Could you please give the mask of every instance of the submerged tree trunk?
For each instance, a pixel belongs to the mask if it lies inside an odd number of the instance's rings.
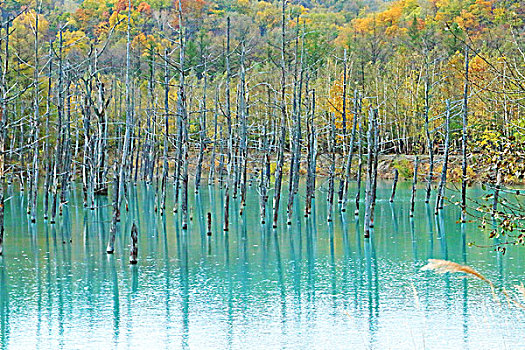
[[[369,114],[368,124],[367,141],[368,148],[367,171],[367,175],[365,195],[365,207],[364,230],[364,237],[367,238],[370,236],[370,229],[372,224],[371,219],[372,221],[373,200],[374,165],[375,159],[374,161],[375,149],[375,111],[370,107]]]
[[[4,218],[4,207],[5,185],[6,180],[5,175],[6,168],[5,163],[6,159],[5,154],[5,145],[7,133],[6,123],[7,121],[7,95],[8,91],[7,80],[7,76],[9,60],[9,25],[10,21],[8,20],[6,24],[6,36],[5,49],[3,57],[0,56],[1,81],[0,82],[0,126],[0,256],[3,255],[4,247],[3,245],[4,241],[4,233],[5,229]]]
[[[286,51],[286,1],[282,1],[282,24],[281,33],[282,37],[281,44],[281,98],[280,102],[281,114],[280,137],[278,155],[275,176],[274,196],[273,201],[273,228],[277,228],[278,216],[282,182],[282,175],[284,160],[284,147],[286,140],[286,122],[287,118],[286,99],[286,63],[285,59]]]
[[[228,132],[227,151],[227,176],[225,192],[225,207],[223,228],[224,232],[229,230],[229,212],[230,192],[232,172],[233,150],[233,142],[230,99],[230,82],[231,76],[229,55],[230,57],[230,17],[227,17],[227,27],[226,50],[225,56],[226,72],[226,86],[225,91],[226,115]]]
[[[393,182],[391,195],[390,199],[390,203],[393,203],[396,192],[397,183],[398,183],[399,172],[397,168],[395,168],[394,171],[394,178]]]
[[[129,261],[131,265],[137,264],[138,248],[138,234],[136,226],[134,222],[132,225],[131,232],[131,242],[130,255],[130,259]]]
[[[182,193],[181,198],[182,220],[182,229],[186,230],[188,223],[188,117],[186,107],[185,82],[184,70],[185,62],[185,43],[181,0],[178,1],[179,23],[179,33],[180,47],[179,52],[180,56],[179,61],[180,70],[179,83],[179,113],[181,117],[182,127],[182,133],[181,144],[182,150],[181,154],[182,166]]]
[[[330,119],[330,128],[331,128],[329,144],[329,152],[331,155],[331,161],[329,171],[329,184],[327,200],[328,204],[328,208],[327,221],[330,222],[332,221],[333,204],[334,199],[335,173],[335,146],[336,142],[335,133],[335,119],[333,114]]]
[[[342,204],[341,209],[343,212],[346,211],[346,205],[348,197],[348,189],[351,172],[352,161],[353,157],[353,153],[357,124],[358,116],[360,112],[360,104],[358,100],[357,89],[354,94],[354,112],[352,130],[350,145],[348,150],[348,154],[346,164],[344,176],[344,182],[342,190]]]
[[[450,103],[448,99],[446,102],[445,127],[445,136],[444,153],[444,157],[443,161],[440,181],[438,187],[434,212],[437,216],[439,209],[442,209],[442,205],[444,193],[444,187],[446,183],[448,167],[449,149],[449,137],[450,133],[449,129],[450,109]]]
[[[357,136],[358,138],[358,157],[357,182],[356,186],[355,205],[356,208],[354,212],[355,217],[359,215],[360,205],[361,190],[362,174],[362,162],[363,158],[362,153],[362,142],[361,127],[360,118],[358,115],[358,119],[357,121],[359,125],[358,126]]]
[[[461,196],[461,222],[464,223],[466,222],[466,201],[467,179],[467,138],[468,116],[468,104],[469,82],[469,50],[467,45],[465,48],[465,74],[463,106],[462,123],[462,173]]]
[[[416,194],[416,189],[418,172],[419,158],[416,156],[414,164],[414,170],[412,186],[411,197],[410,216],[411,217],[415,216],[414,215],[414,211]]]
[[[427,145],[429,157],[429,167],[427,181],[425,203],[429,203],[431,195],[433,177],[434,167],[434,163],[433,142],[430,131],[429,119],[430,101],[430,84],[428,74],[428,64],[426,64],[425,90],[425,104],[424,108],[425,120],[425,132],[427,141]]]
[[[316,101],[315,98],[315,89],[313,89],[312,94],[311,109],[306,123],[307,129],[307,136],[308,140],[307,147],[307,175],[305,212],[305,216],[309,216],[311,212],[312,200],[314,196],[315,188],[315,182],[316,164],[315,160],[316,156],[316,135],[314,123]]]
[[[111,255],[114,251],[114,247],[116,224],[120,219],[120,206],[121,198],[125,189],[125,171],[127,164],[130,139],[131,129],[131,117],[130,84],[129,74],[130,68],[130,51],[131,47],[130,34],[131,8],[131,0],[128,0],[127,40],[126,51],[125,92],[126,96],[126,119],[124,140],[122,143],[122,150],[119,169],[115,168],[115,172],[119,171],[116,177],[116,200],[114,200],[113,209],[113,217],[111,227],[112,232],[110,235],[110,241],[108,242],[107,253]]]
[[[39,80],[39,54],[38,47],[39,43],[38,38],[39,14],[40,10],[38,7],[35,18],[35,27],[34,32],[35,36],[34,41],[34,61],[33,94],[33,118],[31,127],[32,131],[32,150],[33,154],[32,167],[30,174],[30,190],[28,202],[29,209],[28,211],[31,218],[31,222],[36,222],[36,207],[37,203],[36,201],[38,190],[38,173],[39,175],[38,166],[38,157],[39,133],[38,128],[40,116],[39,111],[39,95],[40,91]]]
[[[45,176],[43,194],[43,202],[44,220],[48,220],[49,202],[49,189],[51,184],[52,164],[51,155],[49,150],[50,148],[50,142],[48,138],[46,138],[44,147],[45,165]],[[51,43],[50,46],[49,52],[48,73],[48,86],[46,102],[46,134],[49,135],[51,107],[51,100],[52,78],[52,73],[53,51]]]
[[[163,171],[161,183],[161,203],[160,207],[161,215],[164,215],[165,210],[166,206],[166,194],[169,168],[168,168],[169,132],[169,75],[168,60],[167,49],[164,54],[164,133],[163,156]]]
[[[207,72],[207,60],[202,52],[204,48],[201,42],[201,59],[203,67],[202,79],[203,81],[203,87],[202,102],[200,107],[199,118],[199,124],[200,128],[199,135],[199,152],[198,161],[195,178],[195,193],[199,192],[201,181],[202,167],[206,145],[207,139],[206,135],[207,121],[207,89],[208,85]]]

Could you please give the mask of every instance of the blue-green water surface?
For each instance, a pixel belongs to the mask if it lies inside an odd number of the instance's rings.
[[[434,215],[432,207],[422,202],[423,191],[419,189],[415,217],[409,219],[410,193],[408,184],[400,184],[395,203],[389,204],[390,184],[379,184],[374,231],[370,239],[363,239],[363,217],[355,218],[353,202],[343,214],[335,207],[332,224],[327,222],[326,191],[317,191],[313,215],[309,219],[303,216],[304,200],[300,194],[291,225],[287,226],[283,208],[278,229],[260,224],[258,194],[255,186],[249,188],[244,213],[240,216],[238,199],[232,199],[230,231],[222,231],[223,189],[204,186],[199,195],[190,194],[190,213],[193,219],[185,232],[180,227],[180,213],[172,214],[172,200],[164,217],[155,211],[154,188],[139,184],[131,189],[127,212],[123,209],[114,255],[105,254],[112,209],[107,197],[98,198],[95,211],[83,208],[81,190],[73,190],[62,214],[54,225],[43,221],[41,210],[36,224],[31,224],[26,214],[26,197],[17,188],[10,188],[6,209],[5,255],[0,258],[0,347],[12,349],[154,349],[498,349],[525,349],[525,313],[499,293],[493,297],[487,284],[480,280],[419,270],[429,258],[446,259],[474,267],[499,287],[504,287],[517,299],[514,286],[525,281],[525,248],[510,247],[505,255],[488,248],[469,246],[470,241],[482,245],[495,244],[478,227],[478,223],[457,224],[459,209],[449,204],[438,217]],[[139,229],[139,262],[135,267],[128,264],[130,226],[134,221]],[[208,212],[212,212],[212,236],[208,238],[205,219]],[[286,207],[286,194],[280,205]],[[168,199],[174,196],[170,187]]]

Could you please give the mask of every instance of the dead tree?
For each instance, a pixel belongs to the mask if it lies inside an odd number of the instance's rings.
[[[374,187],[374,156],[376,152],[375,148],[378,146],[375,143],[375,127],[376,123],[375,118],[376,115],[374,110],[370,107],[369,114],[368,122],[367,143],[368,147],[367,170],[367,175],[365,195],[365,208],[364,231],[364,237],[367,238],[370,236],[370,229],[372,225],[372,215],[374,195],[373,193]]]
[[[393,182],[391,195],[390,199],[390,203],[393,203],[396,192],[397,182],[398,184],[399,172],[397,168],[395,169],[394,170],[394,178]]]
[[[468,110],[469,76],[469,50],[468,46],[465,46],[465,74],[464,91],[463,102],[462,125],[462,172],[461,195],[461,222],[464,223],[466,222],[466,203],[467,177],[467,140],[468,114]]]
[[[418,173],[419,158],[416,155],[414,163],[414,171],[412,185],[410,211],[410,217],[414,217],[414,213],[416,194],[416,189]]]
[[[277,228],[278,216],[282,182],[282,176],[284,161],[284,147],[286,140],[286,122],[287,118],[286,97],[286,17],[286,1],[282,0],[282,21],[281,34],[282,38],[281,43],[281,93],[280,107],[281,111],[280,134],[279,146],[276,170],[275,173],[275,180],[273,204],[273,228]]]
[[[138,234],[136,226],[134,222],[132,225],[131,232],[131,239],[130,258],[129,263],[133,265],[137,264],[138,248]]]
[[[449,124],[450,116],[450,104],[449,100],[446,100],[445,125],[444,155],[440,180],[438,187],[434,212],[437,216],[439,209],[442,209],[443,205],[442,205],[444,194],[444,187],[446,183],[448,167],[449,150],[449,146],[450,140],[449,142],[450,130]]]

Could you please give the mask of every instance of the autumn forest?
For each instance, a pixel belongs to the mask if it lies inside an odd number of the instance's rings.
[[[286,204],[289,222],[301,175],[306,177],[306,216],[315,196],[317,176],[328,177],[328,202],[338,201],[344,212],[350,200],[348,185],[352,178],[365,181],[365,236],[372,221],[377,177],[414,177],[426,182],[426,203],[436,191],[435,210],[442,208],[447,179],[461,183],[462,221],[466,221],[466,189],[471,181],[484,181],[494,188],[494,204],[503,185],[520,182],[523,176],[523,147],[525,120],[523,113],[523,4],[517,1],[402,0],[382,3],[361,1],[315,3],[303,2],[227,1],[182,0],[178,1],[41,1],[6,1],[2,2],[1,67],[1,175],[3,184],[17,182],[28,194],[27,213],[36,222],[37,190],[43,185],[43,218],[53,221],[67,202],[69,183],[81,180],[85,207],[94,207],[96,195],[106,195],[113,184],[113,233],[130,184],[142,181],[158,186],[158,211],[165,213],[167,183],[175,184],[174,211],[183,211],[183,228],[187,226],[188,190],[197,192],[203,183],[218,183],[225,188],[226,209],[231,195],[244,205],[247,184],[256,181],[260,189],[260,221],[265,222],[269,193],[272,189],[272,224],[278,226],[278,206]],[[281,192],[288,185],[286,202],[281,204]],[[228,230],[228,213],[224,216],[224,230]],[[114,233],[107,250],[113,252]],[[390,157],[389,172],[382,165]],[[359,212],[359,193],[355,210]]]

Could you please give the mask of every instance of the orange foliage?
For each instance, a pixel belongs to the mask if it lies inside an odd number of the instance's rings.
[[[116,4],[115,5],[115,10],[118,14],[120,12],[128,9],[128,6],[129,0],[118,0]],[[131,9],[133,9],[133,4],[131,1]]]
[[[148,15],[152,14],[151,13],[151,6],[147,3],[145,2],[141,2],[138,6],[137,8],[138,12]]]

